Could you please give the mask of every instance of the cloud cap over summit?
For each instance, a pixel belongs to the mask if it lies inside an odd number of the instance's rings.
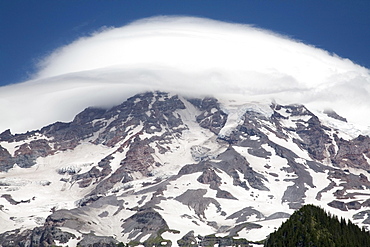
[[[359,122],[370,127],[370,121],[363,117],[370,109],[370,75],[368,69],[355,64],[350,60],[341,58],[325,51],[278,34],[246,25],[222,22],[203,18],[162,16],[140,20],[119,28],[105,28],[87,37],[83,37],[66,46],[59,48],[40,62],[38,71],[30,81],[0,88],[0,111],[4,120],[0,125],[0,131],[10,128],[16,132],[38,128],[55,121],[70,121],[74,115],[86,107],[91,106],[108,107],[121,102],[134,93],[150,90],[160,90],[197,95],[214,95],[223,94],[240,95],[252,100],[267,99],[283,103],[302,103],[314,109],[332,108],[352,122]]]

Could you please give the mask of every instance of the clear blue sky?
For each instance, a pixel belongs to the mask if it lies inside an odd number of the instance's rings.
[[[0,85],[4,85],[23,81],[34,72],[36,61],[60,46],[68,44],[80,36],[85,36],[103,26],[121,26],[137,19],[159,15],[187,15],[210,18],[223,21],[251,24],[283,34],[349,59],[370,69],[370,0],[279,0],[145,0],[58,0],[0,0]]]

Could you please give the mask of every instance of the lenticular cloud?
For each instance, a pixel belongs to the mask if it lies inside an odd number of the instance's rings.
[[[137,21],[119,28],[107,28],[88,37],[83,37],[64,47],[59,48],[41,62],[38,71],[30,81],[6,87],[0,88],[0,112],[2,116],[0,131],[10,128],[16,132],[39,128],[55,121],[70,121],[76,113],[89,106],[97,106],[108,107],[121,102],[133,94],[149,90],[161,90],[194,95],[215,95],[224,94],[241,96],[253,100],[268,99],[286,104],[293,103],[300,103],[316,109],[332,108],[350,120],[370,127],[370,121],[363,116],[370,111],[370,79],[369,70],[325,51],[268,31],[245,25],[229,23],[200,18],[186,17],[157,17]]]

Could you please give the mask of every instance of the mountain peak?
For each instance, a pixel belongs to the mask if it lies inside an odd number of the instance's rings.
[[[240,238],[247,242],[263,240],[289,216],[306,204],[320,205],[326,210],[352,220],[356,224],[365,228],[369,227],[368,212],[369,203],[366,196],[370,187],[368,168],[370,157],[370,138],[362,134],[356,138],[342,139],[340,133],[345,132],[327,124],[328,115],[315,113],[302,105],[284,105],[277,103],[257,103],[253,101],[208,97],[198,98],[157,91],[138,94],[109,109],[87,108],[76,116],[71,122],[57,122],[35,131],[14,135],[8,130],[0,135],[0,157],[1,165],[0,188],[3,195],[0,199],[2,224],[0,239],[9,240],[9,236],[26,241],[35,231],[50,233],[50,243],[73,246],[87,242],[138,243],[149,245],[159,241],[174,246],[185,241],[225,241],[229,243]]]

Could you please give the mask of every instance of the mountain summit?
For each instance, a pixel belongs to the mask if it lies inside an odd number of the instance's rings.
[[[241,240],[247,247],[248,241],[262,241],[297,210],[307,203],[317,205],[332,213],[351,220],[360,227],[368,228],[370,223],[370,184],[369,179],[370,137],[356,134],[344,117],[330,111],[313,113],[303,105],[281,105],[277,103],[264,103],[212,97],[196,98],[175,94],[155,91],[138,94],[109,109],[88,108],[81,112],[70,122],[57,122],[37,130],[21,134],[12,134],[9,130],[0,134],[0,219],[0,245],[5,246],[46,246],[50,245],[71,246],[100,246],[113,246],[119,242],[149,246],[194,246],[212,242],[224,246]]]

